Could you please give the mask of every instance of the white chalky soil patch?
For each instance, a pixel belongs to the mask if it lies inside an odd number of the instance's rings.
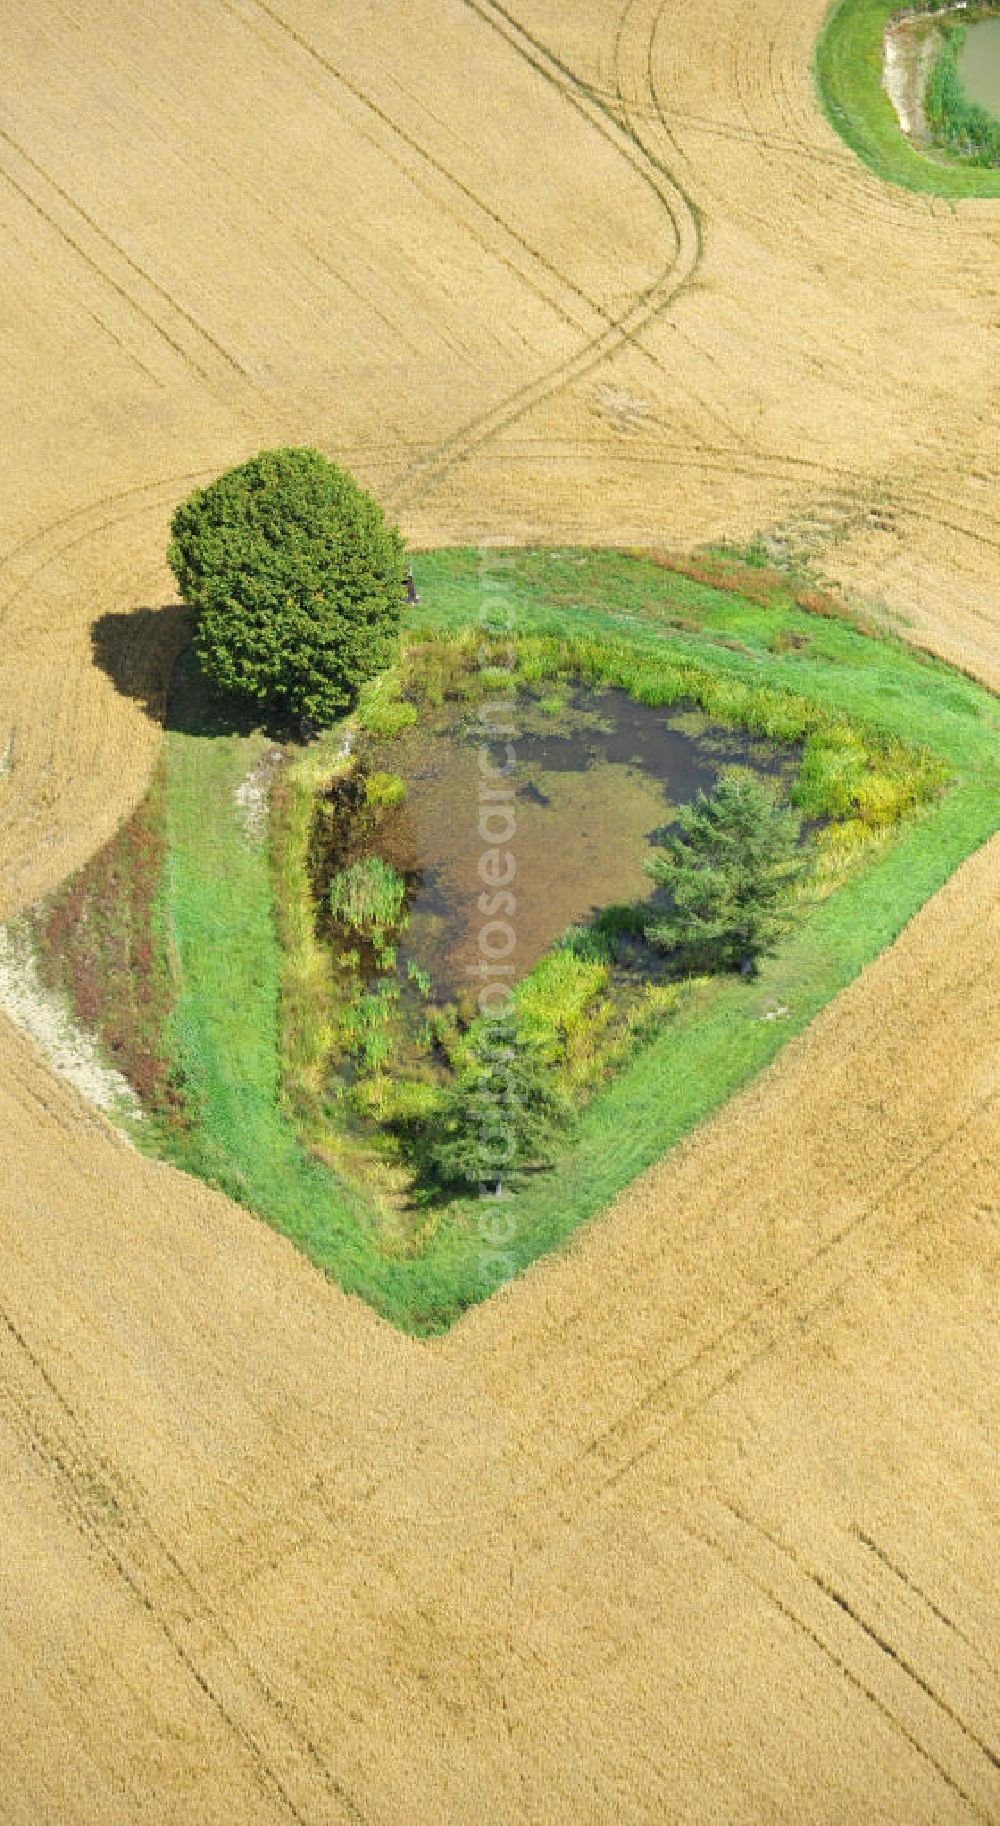
[[[37,1043],[52,1067],[71,1082],[86,1100],[110,1115],[141,1117],[141,1106],[131,1086],[122,1074],[102,1061],[93,1038],[75,1021],[62,996],[46,987],[42,982],[28,932],[19,926],[0,927],[0,1006],[14,1023]]]
[[[268,800],[272,780],[285,759],[284,752],[275,746],[267,751],[235,789],[234,800],[246,834],[255,844],[264,841],[267,832]]]
[[[931,140],[924,105],[924,99],[941,38],[937,22],[944,13],[960,13],[967,10],[961,0],[933,15],[918,14],[906,15],[889,24],[884,39],[883,87],[893,105],[903,133],[924,150]]]

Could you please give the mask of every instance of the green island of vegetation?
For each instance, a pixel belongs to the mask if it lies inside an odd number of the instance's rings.
[[[398,662],[367,679],[352,715],[310,739],[226,706],[189,647],[176,668],[161,765],[147,801],[110,846],[32,916],[42,958],[141,1090],[146,1114],[131,1125],[136,1142],[221,1188],[296,1242],[317,1266],[397,1325],[419,1334],[439,1331],[496,1288],[478,1221],[462,1102],[474,1069],[475,1012],[435,997],[430,973],[404,954],[406,882],[386,859],[319,887],[316,830],[338,784],[351,779],[370,857],[385,821],[406,816],[407,785],[386,761],[456,698],[463,714],[502,678],[556,724],[573,693],[621,692],[652,716],[693,716],[698,727],[779,750],[810,862],[803,880],[791,866],[785,910],[743,972],[712,947],[727,920],[725,894],[700,901],[709,945],[686,959],[643,901],[609,907],[558,936],[517,985],[513,1080],[530,1115],[517,1134],[502,1279],[558,1246],[754,1075],[893,939],[929,896],[1000,824],[1000,709],[986,689],[862,620],[801,579],[720,553],[688,559],[588,550],[520,550],[507,555],[518,618],[513,671],[481,643],[480,553],[459,549],[424,553],[414,563],[421,598],[408,608]],[[703,795],[670,846],[652,849],[647,894],[673,866],[673,890],[713,837],[712,795]],[[780,873],[791,860],[791,825],[763,855]],[[270,819],[258,814],[269,785]]]
[[[906,136],[883,84],[884,38],[888,23],[903,10],[896,0],[835,0],[821,30],[814,61],[814,75],[823,109],[833,128],[876,175],[912,190],[951,198],[1000,196],[1000,169],[995,168],[998,151],[991,117],[965,98],[958,71],[961,25],[944,28],[942,50],[931,76],[927,98],[929,123],[940,146],[931,153],[921,151]],[[920,10],[944,14],[947,0],[932,1]]]

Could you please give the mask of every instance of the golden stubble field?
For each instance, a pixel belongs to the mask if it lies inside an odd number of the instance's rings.
[[[705,1822],[915,1826],[998,1819],[995,1456],[998,845],[974,857],[886,954],[749,1093],[634,1189],[605,1221],[433,1346],[406,1341],[328,1286],[282,1241],[214,1193],[136,1155],[0,1020],[0,1697],[0,1814],[5,1826],[361,1822]],[[90,855],[142,792],[158,745],[156,709],[176,628],[162,555],[172,503],[196,481],[269,442],[315,442],[381,492],[416,542],[503,536],[672,544],[768,530],[882,602],[921,643],[1000,685],[997,203],[948,204],[887,189],[859,166],[818,114],[808,71],[821,0],[519,0],[515,14],[483,0],[166,0],[156,8],[13,0],[0,20],[5,99],[0,148],[6,461],[0,475],[0,917],[14,912]]]

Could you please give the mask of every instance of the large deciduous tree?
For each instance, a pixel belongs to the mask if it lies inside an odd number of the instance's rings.
[[[351,707],[362,683],[393,660],[405,595],[403,542],[376,502],[346,473],[313,449],[291,448],[265,451],[194,492],[174,513],[168,557],[183,596],[195,613],[194,640],[204,668],[219,686],[237,698],[326,726]]]

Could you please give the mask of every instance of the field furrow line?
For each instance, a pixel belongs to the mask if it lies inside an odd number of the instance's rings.
[[[855,1524],[851,1528],[854,1536],[864,1548],[870,1552],[885,1570],[919,1600],[947,1631],[956,1636],[989,1671],[992,1676],[1000,1675],[1000,1670],[954,1619],[945,1612],[886,1552],[864,1529]]]
[[[618,321],[612,312],[569,275],[541,249],[403,125],[362,86],[349,77],[337,64],[266,0],[246,0],[265,18],[389,133],[447,186],[455,190],[489,225],[491,232],[512,243],[534,266],[549,276],[567,297],[611,327]],[[538,284],[531,274],[499,252],[495,241],[476,234],[465,216],[454,217],[483,250],[506,266],[509,271],[577,334],[582,328],[579,317],[568,310],[560,298]],[[228,12],[250,30],[255,29],[237,0],[218,0]],[[415,183],[412,168],[393,160],[397,168]],[[423,191],[437,207],[442,207],[440,196],[428,190]],[[648,359],[659,365],[655,356],[642,349]],[[271,50],[275,48],[267,38],[261,39]],[[386,157],[385,148],[380,143],[379,150]]]
[[[849,1596],[828,1576],[809,1563],[799,1550],[731,1499],[717,1494],[715,1500],[721,1504],[742,1528],[761,1539],[805,1580],[843,1613],[863,1636],[907,1678],[976,1750],[992,1770],[1000,1770],[1000,1755],[985,1739],[931,1683],[909,1657],[880,1630],[872,1625],[862,1614],[857,1602]]]
[[[686,1358],[652,1383],[643,1394],[589,1439],[576,1442],[572,1454],[560,1462],[533,1489],[528,1500],[548,1505],[568,1502],[573,1511],[616,1490],[655,1455],[667,1436],[686,1426],[794,1336],[801,1334],[838,1304],[863,1273],[866,1284],[892,1262],[905,1240],[941,1214],[927,1207],[911,1217],[894,1217],[890,1207],[925,1180],[933,1165],[946,1157],[961,1159],[966,1138],[978,1130],[984,1113],[1000,1105],[1000,1093],[990,1092],[962,1123],[947,1130],[913,1163],[852,1215],[780,1280],[762,1290],[742,1312],[698,1344]],[[867,1252],[863,1262],[859,1252],[863,1242]]]
[[[8,182],[7,191],[27,207],[31,226],[29,231],[22,230],[16,221],[17,209],[5,212],[2,234],[9,259],[16,246],[20,260],[37,270],[41,277],[43,291],[51,291],[53,284],[53,265],[41,245],[33,245],[32,235],[37,237],[39,221],[47,228],[55,231],[55,225],[40,214],[36,204],[23,188]],[[161,390],[165,389],[166,383],[162,375],[154,370],[110,323],[102,312],[87,302],[76,287],[59,287],[71,300],[76,309],[94,325],[100,336],[107,338],[134,369]],[[103,271],[99,275],[101,284],[106,283]]]
[[[44,224],[111,290],[118,296],[135,315],[147,324],[166,346],[203,380],[208,381],[210,374],[163,325],[157,317],[138,302],[129,290],[112,277],[102,264],[93,258],[76,238],[64,228],[36,197],[7,170],[0,168],[0,177],[35,213]]]
[[[421,355],[421,348],[410,336],[402,313],[391,316],[370,292],[363,291],[304,228],[301,221],[293,221],[290,210],[280,210],[272,204],[256,185],[249,183],[245,172],[231,165],[210,148],[216,142],[207,134],[197,142],[197,156],[201,164],[221,176],[227,187],[251,201],[256,212],[275,225],[279,232],[305,251],[316,265],[363,306],[364,311],[377,320],[417,358]],[[143,107],[157,117],[177,139],[192,138],[190,125],[151,90],[143,89]],[[235,11],[233,15],[241,26],[248,24]],[[320,93],[317,84],[305,84],[315,93]],[[128,77],[127,65],[121,64],[123,79]],[[272,53],[274,48],[261,38],[267,52]]]
[[[781,1346],[793,1329],[803,1331],[841,1300],[847,1288],[858,1281],[862,1266],[858,1252],[863,1239],[884,1263],[891,1261],[905,1239],[924,1225],[938,1220],[939,1212],[925,1210],[901,1222],[894,1221],[887,1207],[903,1193],[918,1188],[934,1163],[948,1155],[961,1159],[964,1140],[977,1129],[984,1111],[1000,1104],[1000,1097],[993,1093],[959,1125],[947,1131],[913,1166],[909,1167],[774,1286],[764,1291],[751,1307],[702,1344],[685,1363],[653,1385],[638,1402],[586,1446],[582,1458],[613,1459],[610,1473],[600,1484],[602,1492],[619,1484],[659,1447],[662,1430],[685,1425]],[[677,1407],[676,1398],[694,1372],[696,1383],[691,1399]],[[645,1429],[645,1439],[633,1450],[640,1429]],[[733,1357],[729,1363],[716,1364],[728,1351]]]
[[[601,439],[588,439],[580,433],[560,456],[560,460],[591,464],[606,469],[622,465],[628,469],[697,469],[705,473],[791,483],[800,475],[810,475],[856,496],[865,490],[855,467],[788,452],[679,443],[672,449],[646,451],[631,446],[623,452]],[[959,518],[962,493],[934,489],[928,480],[896,477],[890,482],[878,477],[878,487],[865,513],[877,520],[886,513],[895,517],[898,536],[906,519],[960,536],[988,551],[1000,551],[1000,538],[987,530],[984,521]],[[518,462],[550,462],[558,447],[551,443],[543,448],[526,444],[517,446]],[[797,524],[796,516],[782,523],[761,525],[758,530],[778,536],[784,528]],[[888,531],[887,526],[874,526],[874,530]],[[867,516],[859,516],[857,531]]]
[[[252,375],[224,344],[157,280],[44,168],[38,160],[5,129],[0,126],[0,140],[69,211],[71,220],[84,226],[71,233],[58,219],[52,208],[43,204],[27,185],[5,169],[2,176],[81,259],[143,319],[205,382],[219,384],[219,365],[226,371],[227,386],[231,391],[233,374],[257,391]],[[166,328],[160,315],[145,305],[83,246],[80,234],[87,231],[167,309],[168,314],[195,335],[197,353],[178,339],[185,331]],[[212,368],[203,365],[215,357]]]
[[[298,1826],[314,1826],[321,1820],[358,1826],[366,1817],[345,1786],[327,1766],[306,1730],[235,1642],[211,1604],[203,1598],[171,1548],[163,1542],[120,1473],[110,1468],[93,1448],[81,1420],[16,1321],[0,1311],[0,1401],[6,1419],[48,1481],[65,1516],[131,1594],[242,1751],[263,1792],[270,1794]]]
[[[669,0],[630,0],[620,17],[614,43],[613,58],[617,104],[624,125],[644,154],[662,170],[675,171],[677,160],[684,161],[684,151],[672,128],[657,85],[655,70],[656,43],[667,15]],[[732,440],[731,448],[748,449],[748,435],[733,423],[731,417],[709,400],[689,382],[684,390],[701,412],[719,424]],[[687,204],[697,239],[697,264],[702,260],[705,245],[700,213],[688,192],[682,189],[675,175],[673,181]]]
[[[810,1620],[811,1603],[789,1598],[781,1588],[782,1582],[762,1560],[762,1555],[727,1537],[724,1528],[714,1532],[700,1513],[679,1513],[673,1518],[681,1529],[723,1563],[738,1580],[757,1592],[795,1631],[807,1639],[834,1670],[934,1772],[940,1781],[962,1804],[969,1814],[989,1826],[995,1817],[991,1804],[969,1791],[920,1733],[854,1664],[856,1658],[830,1640],[833,1633],[828,1615],[817,1624]],[[734,1515],[729,1504],[718,1504]]]
[[[665,165],[646,150],[630,125],[622,123],[613,107],[594,98],[589,86],[520,25],[513,15],[493,0],[462,0],[465,5],[501,35],[535,71],[567,98],[649,185],[671,223],[676,239],[676,252],[668,267],[613,321],[608,330],[588,342],[574,354],[471,420],[439,445],[432,457],[419,460],[403,477],[394,500],[396,507],[412,506],[426,495],[460,464],[536,407],[607,362],[608,358],[658,318],[691,281],[703,254],[699,212]]]
[[[215,471],[198,470],[152,482],[142,483],[105,495],[97,496],[25,535],[0,555],[0,575],[23,556],[37,556],[40,549],[47,563],[49,552],[54,558],[61,549],[55,546],[56,535],[71,527],[77,528],[79,521],[90,520],[108,508],[116,508],[122,502],[157,491],[179,489],[192,485]],[[98,518],[92,530],[101,532],[111,521],[107,518]],[[8,604],[9,599],[0,601],[0,614]]]

